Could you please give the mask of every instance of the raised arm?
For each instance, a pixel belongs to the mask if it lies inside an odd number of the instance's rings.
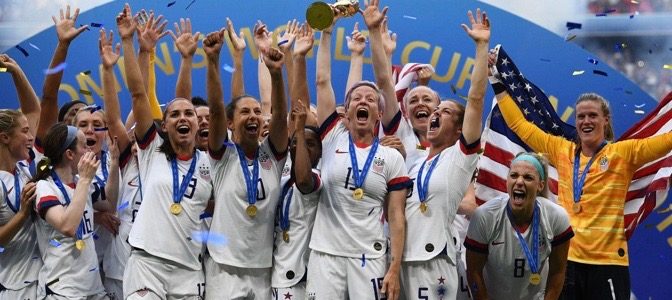
[[[270,48],[272,41],[271,33],[269,33],[266,25],[260,21],[257,21],[254,28],[254,39],[255,45],[260,53],[257,66],[258,66],[258,82],[259,96],[261,101],[262,115],[266,117],[272,113],[271,93],[271,77],[268,68],[263,60],[264,59],[263,54]]]
[[[141,25],[138,31],[138,39],[139,49],[138,60],[144,84],[150,103],[152,114],[154,120],[162,120],[162,111],[156,93],[156,81],[155,66],[154,62],[155,58],[155,47],[159,39],[167,35],[169,31],[164,31],[168,22],[160,15],[156,20],[152,11],[145,24]]]
[[[227,17],[227,32],[233,49],[232,49],[231,53],[234,65],[234,70],[232,76],[231,88],[232,90],[232,99],[239,97],[245,94],[243,71],[243,57],[246,47],[246,43],[242,29],[238,35],[231,20]]]
[[[282,71],[283,59],[283,53],[276,48],[270,48],[264,52],[264,61],[270,72],[272,88],[271,99],[273,112],[270,120],[269,133],[269,139],[274,149],[283,154],[287,150],[288,142],[287,115],[287,103],[285,95]]]
[[[569,240],[561,244],[553,246],[549,258],[549,268],[544,299],[547,300],[554,300],[558,299],[562,291],[564,283],[567,263],[567,258],[570,242]]]
[[[223,28],[219,31],[209,33],[203,42],[203,47],[206,54],[207,65],[206,80],[206,84],[208,103],[210,110],[209,137],[209,149],[213,152],[219,152],[227,139],[227,120],[223,98],[223,89],[221,80],[220,65],[220,54],[226,32]]]
[[[136,122],[135,132],[137,137],[143,137],[153,125],[153,119],[149,102],[145,88],[142,79],[140,68],[137,60],[133,43],[133,34],[136,29],[136,25],[132,17],[130,5],[126,4],[123,11],[118,15],[116,19],[118,31],[122,40],[122,46],[124,54],[124,66],[127,79],[128,88],[132,99],[132,108]]]
[[[282,35],[278,39],[278,48],[283,52],[284,56],[284,61],[287,77],[287,85],[289,90],[291,96],[293,86],[294,74],[295,73],[292,52],[292,46],[293,46],[297,36],[299,34],[300,24],[294,19],[287,23],[286,27]]]
[[[336,21],[336,17],[331,27],[324,29],[321,33],[317,55],[316,68],[316,82],[317,104],[317,112],[318,124],[321,126],[326,119],[336,110],[336,103],[335,96],[331,80],[331,47],[332,31]]]
[[[120,49],[121,45],[117,44],[113,48],[113,33],[111,30],[107,36],[104,28],[99,31],[99,51],[103,69],[102,77],[103,93],[103,98],[107,121],[108,132],[110,136],[116,136],[118,141],[116,144],[122,152],[128,147],[130,140],[122,119],[118,96],[116,89],[114,75],[114,68],[120,56]]]
[[[180,18],[180,24],[174,23],[175,28],[175,32],[169,31],[170,34],[175,42],[175,44],[181,55],[182,59],[178,76],[175,93],[175,97],[178,98],[191,99],[192,91],[192,78],[193,56],[198,47],[198,41],[200,36],[200,32],[192,33],[192,26],[189,18],[185,19]]]
[[[388,27],[389,23],[389,19],[386,15],[381,26],[380,30],[383,40],[383,45],[385,52],[386,57],[386,61],[388,64],[388,69],[392,70],[391,69],[392,65],[392,57],[397,47],[397,34],[392,32]],[[393,86],[395,84],[392,82]]]
[[[462,133],[468,145],[475,142],[480,138],[481,134],[482,118],[485,94],[487,86],[488,62],[488,51],[490,35],[490,22],[485,12],[482,12],[477,8],[475,19],[471,11],[468,12],[468,16],[471,26],[471,28],[465,24],[460,25],[474,41],[476,46],[475,62],[471,77],[471,81],[462,129]]]
[[[392,77],[390,63],[385,51],[383,36],[381,30],[388,7],[385,7],[381,12],[378,7],[380,0],[371,0],[363,13],[365,22],[369,30],[371,45],[373,67],[377,86],[381,90],[385,100],[386,107],[383,113],[382,119],[382,123],[384,127],[390,124],[395,115],[399,112],[400,109],[396,98],[396,94],[392,82]]]
[[[5,54],[1,54],[0,57],[0,67],[5,68],[12,76],[22,113],[26,116],[29,124],[31,134],[35,137],[39,120],[41,110],[39,100],[32,86],[28,80],[25,74],[18,64],[12,58]]]
[[[72,41],[82,32],[88,28],[88,25],[84,25],[77,28],[75,26],[76,20],[79,14],[79,8],[75,9],[74,14],[70,14],[70,6],[68,5],[65,12],[61,9],[59,20],[54,16],[51,17],[55,25],[58,38],[58,43],[51,61],[49,68],[53,68],[64,62],[67,56],[68,49]],[[62,78],[64,72],[60,71],[46,76],[43,88],[43,92],[41,105],[40,120],[36,134],[36,139],[43,140],[48,129],[57,122],[58,116],[58,92]]]
[[[292,118],[295,122],[294,135],[296,142],[296,146],[294,158],[292,161],[292,171],[294,175],[296,186],[302,193],[307,194],[312,192],[315,187],[314,179],[312,175],[312,170],[311,163],[305,136],[305,126],[308,109],[300,99],[292,109]]]
[[[312,28],[306,23],[301,26],[296,39],[293,51],[294,69],[293,73],[294,77],[290,91],[290,111],[293,111],[297,106],[300,98],[305,103],[310,104],[310,98],[308,86],[306,64],[306,54],[313,48],[314,40],[314,36]],[[294,118],[290,118],[288,127],[292,130],[295,128],[294,123],[295,122]]]
[[[347,46],[351,53],[350,64],[347,82],[345,91],[346,93],[356,83],[362,80],[363,66],[363,57],[364,51],[366,47],[366,38],[359,30],[359,24],[360,23],[356,22],[353,30],[350,36],[346,37],[347,42]]]

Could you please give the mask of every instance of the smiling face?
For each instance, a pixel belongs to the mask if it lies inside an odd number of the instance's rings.
[[[263,118],[262,117],[262,112],[260,104],[256,99],[249,97],[238,99],[233,113],[233,118],[229,120],[230,126],[233,130],[234,134],[234,141],[240,144],[245,144],[259,141],[258,140],[261,132]]]
[[[27,160],[30,158],[29,151],[32,147],[34,142],[34,136],[31,134],[28,122],[26,117],[19,113],[15,120],[15,124],[11,129],[6,132],[0,132],[0,138],[2,139],[2,143],[6,145],[12,158],[14,161]]]
[[[84,109],[79,111],[73,121],[75,122],[74,126],[84,133],[84,143],[96,153],[100,153],[107,134],[106,130],[99,130],[106,126],[105,120],[102,111],[98,110],[94,112],[88,109]]]
[[[579,102],[576,106],[576,127],[579,138],[582,144],[595,146],[600,144],[606,137],[607,125],[609,121],[609,116],[605,114],[601,104],[598,100],[586,100]]]
[[[433,112],[430,117],[427,126],[427,138],[430,143],[437,146],[442,145],[452,145],[456,143],[461,133],[461,121],[465,110],[457,103],[450,101],[443,101]]]
[[[196,135],[198,126],[198,120],[197,115],[192,103],[188,100],[184,99],[176,99],[171,102],[164,113],[164,119],[162,123],[162,130],[167,133],[171,144],[189,149],[195,146]]]
[[[531,162],[519,160],[514,160],[511,165],[507,179],[507,191],[509,195],[509,202],[513,212],[524,211],[529,212],[533,209],[534,202],[537,196],[544,188],[544,184],[539,173],[535,167]]]
[[[428,125],[432,112],[434,112],[440,101],[437,94],[432,89],[425,86],[418,86],[413,89],[404,97],[404,101],[406,108],[406,117],[410,122],[412,126],[416,131],[423,132],[427,132]]]
[[[210,112],[208,106],[199,106],[195,108],[198,122],[197,141],[197,148],[201,150],[206,150],[208,147],[209,123],[210,119]]]
[[[361,85],[351,91],[349,100],[346,107],[346,117],[351,130],[360,131],[364,131],[373,133],[376,125],[380,121],[381,115],[379,103],[381,95],[373,87],[366,85]]]

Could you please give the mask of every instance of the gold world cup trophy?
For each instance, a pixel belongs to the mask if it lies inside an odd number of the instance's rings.
[[[313,2],[308,8],[306,12],[306,20],[311,27],[318,30],[323,30],[331,26],[336,15],[343,17],[349,17],[355,15],[359,10],[359,4],[358,0],[340,0],[333,4],[329,4],[324,2]]]

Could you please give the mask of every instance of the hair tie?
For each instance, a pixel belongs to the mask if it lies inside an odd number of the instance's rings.
[[[65,152],[75,139],[77,135],[78,130],[76,127],[67,125],[67,135],[65,140],[61,147],[60,153],[61,153]]]
[[[525,161],[531,163],[537,170],[543,182],[547,179],[546,178],[542,163],[534,156],[530,154],[525,153],[516,157],[512,162],[513,163],[517,161]]]

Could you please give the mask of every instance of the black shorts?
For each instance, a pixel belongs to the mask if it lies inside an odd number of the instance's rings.
[[[630,286],[629,269],[627,266],[609,265],[593,265],[568,261],[565,280],[563,290],[559,299],[566,300],[601,299],[609,300],[613,299],[618,300],[630,300]]]

